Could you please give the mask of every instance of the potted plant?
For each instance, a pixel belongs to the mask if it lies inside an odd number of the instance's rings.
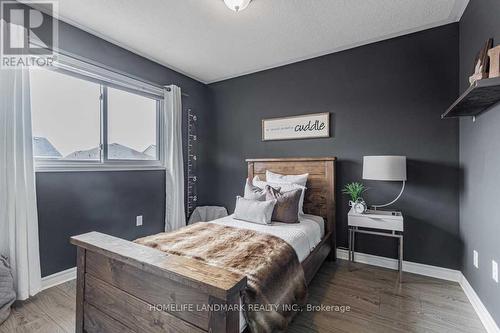
[[[364,213],[368,207],[361,196],[367,189],[362,183],[357,182],[353,182],[345,185],[343,189],[342,188],[342,193],[346,194],[350,196],[349,206],[353,208],[357,213]]]

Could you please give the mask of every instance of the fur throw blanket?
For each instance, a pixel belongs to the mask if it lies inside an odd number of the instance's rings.
[[[288,325],[295,314],[306,301],[307,293],[307,287],[302,267],[293,248],[287,243],[278,237],[254,231],[209,223],[196,223],[173,232],[163,233],[142,238],[134,242],[158,249],[171,254],[194,258],[215,266],[247,276],[247,287],[241,296],[246,321],[252,333],[266,333],[286,331]]]

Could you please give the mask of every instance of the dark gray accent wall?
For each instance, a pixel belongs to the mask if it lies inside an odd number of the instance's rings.
[[[395,154],[408,156],[408,182],[406,191],[395,207],[403,211],[406,223],[405,244],[405,260],[455,269],[459,268],[461,248],[458,232],[458,120],[441,121],[440,115],[458,95],[458,23],[437,28],[237,78],[209,85],[213,106],[213,132],[209,146],[210,170],[210,196],[202,197],[205,201],[226,206],[233,211],[236,194],[242,194],[246,172],[245,157],[337,156],[337,238],[339,246],[347,247],[347,223],[348,199],[340,193],[340,188],[347,183],[361,179],[363,155]],[[261,119],[266,118],[303,114],[316,112],[331,112],[332,137],[325,139],[261,142]],[[359,236],[357,251],[391,257],[396,256],[396,244],[391,240]],[[400,183],[366,182],[371,188],[364,198],[374,204],[389,200],[399,192]]]
[[[75,266],[76,251],[69,243],[69,236],[91,231],[98,231],[128,239],[163,231],[165,211],[165,171],[148,171],[118,172],[106,171],[104,172],[89,172],[37,173],[37,192],[42,276],[46,276]],[[59,22],[59,47],[61,52],[128,75],[160,85],[177,84],[189,97],[183,97],[183,109],[192,108],[198,116],[199,123],[204,124],[209,122],[208,90],[206,85],[144,58],[63,22]],[[207,160],[202,153],[206,151],[204,144],[209,141],[208,132],[202,125],[198,132],[199,168],[203,169],[203,163]],[[144,218],[143,227],[135,227],[135,217],[142,214]],[[204,188],[205,177],[199,175],[200,189]],[[184,118],[184,136],[187,135]]]
[[[165,178],[165,171],[85,172],[37,173],[36,181],[39,224],[40,253],[42,277],[75,266],[75,248],[68,242],[71,236],[91,231],[99,231],[122,238],[130,240],[162,231],[164,226]],[[143,227],[136,227],[136,215],[143,215]]]
[[[462,264],[463,273],[496,321],[500,326],[500,285],[492,281],[492,259],[500,263],[500,247],[498,237],[500,233],[500,219],[497,214],[496,209],[500,204],[500,104],[477,118],[475,123],[469,118],[465,118],[460,121],[460,164],[463,171],[463,180],[461,184],[460,207],[460,235],[464,244],[464,252]],[[460,91],[464,91],[469,86],[468,77],[472,72],[474,59],[477,53],[488,38],[493,38],[496,45],[500,44],[500,2],[496,0],[471,0],[460,22]],[[473,266],[473,250],[477,250],[479,254],[479,270]]]

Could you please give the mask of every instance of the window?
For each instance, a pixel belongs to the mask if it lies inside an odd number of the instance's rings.
[[[72,71],[71,67],[66,67],[55,70],[39,69],[31,71],[31,100],[33,131],[33,146],[37,170],[116,169],[123,169],[161,167],[160,144],[160,123],[162,103],[161,89],[155,87],[147,90],[144,83],[127,78],[115,73],[108,73],[104,70],[93,68],[93,72]]]
[[[113,160],[129,159],[132,160],[156,160],[158,155],[157,150],[157,105],[156,101],[139,95],[135,95],[124,91],[108,87],[108,159]]]
[[[100,160],[100,154],[83,153],[98,149],[101,143],[100,102],[101,88],[99,84],[79,79],[48,70],[31,70],[31,96],[32,120],[34,143],[34,156],[38,159],[69,160]]]

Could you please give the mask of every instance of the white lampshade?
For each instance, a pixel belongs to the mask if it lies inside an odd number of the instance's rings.
[[[224,0],[224,4],[225,3],[227,7],[236,12],[243,10],[248,6],[251,1],[252,0]]]
[[[407,177],[406,168],[406,156],[363,156],[363,179],[369,180],[392,181],[406,181]]]

